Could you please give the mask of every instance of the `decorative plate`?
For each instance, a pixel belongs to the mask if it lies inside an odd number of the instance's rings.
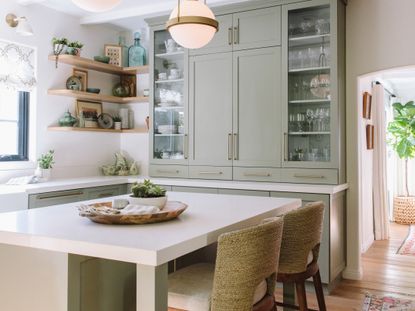
[[[310,84],[310,90],[313,95],[318,98],[327,99],[330,95],[330,75],[328,74],[319,74],[312,78]]]
[[[101,128],[105,129],[109,129],[113,127],[114,126],[114,122],[112,116],[106,113],[102,113],[98,118],[98,123]]]
[[[181,202],[175,201],[168,201],[163,209],[158,213],[139,215],[129,215],[121,214],[119,210],[112,208],[112,202],[97,203],[90,205],[78,207],[79,213],[80,216],[89,218],[93,222],[104,224],[144,224],[168,221],[176,218],[186,210],[187,205]]]
[[[82,89],[82,83],[80,79],[76,76],[72,76],[68,78],[66,82],[66,87],[67,89],[77,91],[81,91]]]

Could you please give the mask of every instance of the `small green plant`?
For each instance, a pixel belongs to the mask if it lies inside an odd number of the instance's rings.
[[[41,169],[50,169],[53,167],[54,161],[54,150],[49,150],[46,154],[42,154],[38,160],[38,164]]]
[[[388,128],[389,138],[388,142],[392,147],[401,159],[405,159],[405,191],[406,197],[410,196],[408,184],[408,160],[415,158],[415,105],[412,100],[404,105],[400,103],[394,103],[393,106],[395,112],[395,116],[393,121],[389,123]]]
[[[52,44],[55,45],[62,45],[64,46],[68,45],[68,39],[64,38],[60,38],[54,37],[52,40]]]
[[[63,51],[65,47],[68,43],[68,40],[65,38],[59,38],[55,37],[52,39],[53,51],[53,52],[55,56],[55,68],[58,68],[58,58],[59,56]]]
[[[144,182],[142,183],[135,183],[132,187],[132,189],[133,197],[140,198],[151,198],[164,197],[166,193],[166,190],[161,187],[154,184],[149,180],[144,180]]]
[[[71,48],[80,49],[82,49],[84,45],[84,44],[78,41],[74,41],[67,44],[67,46]]]
[[[116,122],[122,122],[122,118],[120,116],[116,115],[117,116],[113,116],[113,121]]]

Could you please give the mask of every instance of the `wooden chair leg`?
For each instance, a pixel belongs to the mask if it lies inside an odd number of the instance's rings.
[[[316,274],[313,277],[313,281],[317,298],[320,311],[326,311],[326,307],[323,289],[319,269]]]
[[[298,281],[300,282],[296,282],[296,287],[297,297],[299,308],[300,311],[308,311],[307,301],[306,294],[305,285],[305,281]]]

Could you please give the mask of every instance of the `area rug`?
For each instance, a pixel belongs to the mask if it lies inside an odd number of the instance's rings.
[[[415,226],[411,225],[409,228],[408,236],[406,238],[402,245],[399,249],[397,253],[397,254],[404,255],[410,255],[415,256]]]
[[[415,302],[410,300],[404,299],[400,299],[388,296],[383,296],[385,297],[372,295],[367,294],[365,298],[362,310],[363,311],[415,311]]]

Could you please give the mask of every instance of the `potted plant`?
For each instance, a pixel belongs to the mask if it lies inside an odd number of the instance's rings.
[[[144,180],[144,183],[134,183],[132,187],[132,194],[129,200],[131,205],[132,204],[150,206],[155,206],[161,209],[163,209],[167,201],[166,190],[161,187],[154,184],[149,180]]]
[[[68,41],[66,38],[58,38],[54,37],[52,40],[53,50],[53,52],[55,56],[55,66],[57,69],[58,65],[58,59],[59,55],[63,53],[66,47],[67,47]]]
[[[50,179],[51,175],[51,169],[53,168],[54,160],[54,150],[49,150],[46,154],[42,154],[38,160],[38,166],[35,172],[36,176],[44,181],[48,181]]]
[[[390,136],[389,143],[401,159],[405,160],[405,169],[404,184],[405,194],[394,198],[394,218],[397,223],[406,224],[415,223],[415,197],[410,195],[408,184],[408,160],[415,158],[415,105],[412,100],[404,105],[400,103],[394,103],[393,105],[395,113],[395,116],[393,121],[388,124],[388,131]]]
[[[117,115],[113,117],[114,125],[114,129],[117,130],[121,130],[122,120],[123,119],[119,116]]]
[[[85,45],[77,41],[75,41],[73,42],[68,43],[67,52],[68,54],[76,56],[80,56],[81,52],[81,50],[83,47]]]

